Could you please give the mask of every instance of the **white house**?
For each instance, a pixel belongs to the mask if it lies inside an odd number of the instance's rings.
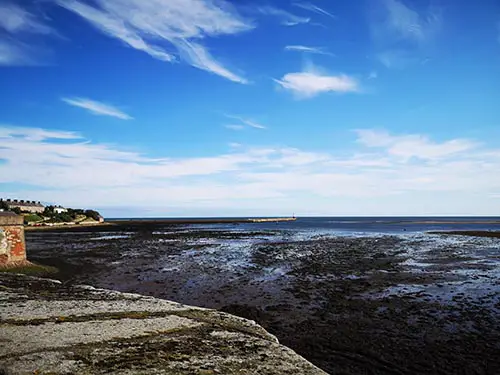
[[[54,207],[54,212],[58,214],[62,213],[67,212],[67,209],[61,206],[56,206],[58,207]]]

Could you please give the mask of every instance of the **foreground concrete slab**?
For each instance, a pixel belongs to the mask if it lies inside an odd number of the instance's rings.
[[[199,308],[139,295],[122,293],[83,286],[66,286],[57,281],[0,272],[0,374],[201,374],[260,374],[264,375],[291,374],[324,375],[325,373],[288,348],[280,345],[276,338],[254,322],[216,311]]]

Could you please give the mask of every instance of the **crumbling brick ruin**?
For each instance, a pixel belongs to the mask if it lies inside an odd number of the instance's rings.
[[[26,256],[26,251],[24,234],[23,217],[10,212],[0,212],[0,267],[8,267],[20,265],[27,263]]]

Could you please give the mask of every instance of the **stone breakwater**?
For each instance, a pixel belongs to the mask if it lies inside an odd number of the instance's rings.
[[[283,217],[281,218],[254,218],[248,219],[249,222],[254,223],[264,223],[283,222],[287,222],[296,221],[296,218],[294,217]]]
[[[290,349],[280,344],[276,338],[254,322],[218,311],[189,306],[165,300],[135,294],[123,293],[86,286],[67,286],[56,280],[44,279],[0,272],[0,374],[176,374],[297,374],[320,375],[326,374]]]

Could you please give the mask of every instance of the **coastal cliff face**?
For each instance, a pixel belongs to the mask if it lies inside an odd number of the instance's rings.
[[[194,307],[136,294],[123,293],[85,286],[67,286],[55,280],[43,279],[16,274],[0,273],[0,368],[0,374],[173,374],[295,374],[322,375],[327,374],[311,364],[291,350],[279,344],[276,338],[254,322],[216,311]]]

